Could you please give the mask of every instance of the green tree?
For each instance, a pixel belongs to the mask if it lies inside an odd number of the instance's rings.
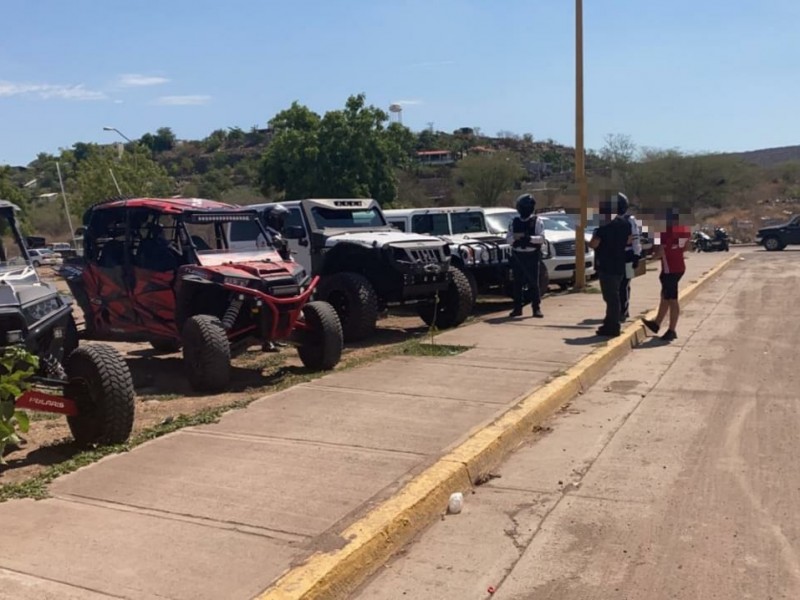
[[[342,197],[372,197],[382,204],[391,202],[396,197],[396,185],[393,169],[409,161],[413,137],[401,126],[384,128],[389,115],[380,109],[366,105],[364,94],[349,97],[343,110],[328,111],[323,118],[296,102],[288,109],[278,114],[270,123],[275,133],[263,157],[260,175],[263,194],[270,196],[272,189],[281,192],[289,199],[317,196]]]
[[[148,148],[154,153],[159,153],[173,149],[175,147],[176,137],[170,127],[162,127],[157,130],[155,134],[147,133],[140,138],[139,143]]]
[[[520,162],[518,155],[508,152],[499,152],[489,155],[470,155],[460,161],[456,170],[456,180],[463,185],[464,193],[469,199],[482,206],[496,206],[503,193],[513,188],[516,183],[525,175],[525,171]]]
[[[23,191],[13,182],[13,173],[11,168],[6,166],[0,166],[0,199],[11,201],[22,208],[26,206],[26,197]]]
[[[123,195],[130,195],[159,197],[171,195],[175,190],[175,184],[164,168],[151,159],[147,150],[140,146],[134,146],[132,151],[125,151],[119,159],[115,151],[107,148],[97,148],[92,151],[87,159],[79,163],[77,173],[77,192],[79,199],[71,201],[74,208],[81,211],[93,203],[119,194],[114,183],[115,178]]]
[[[720,208],[729,204],[751,187],[756,181],[755,173],[757,168],[731,156],[715,155],[686,155],[676,150],[643,149],[640,161],[632,166],[629,178],[630,191],[645,205],[651,204],[662,205],[669,203],[687,212],[706,207]]]
[[[0,166],[0,199],[9,201],[19,206],[23,213],[19,217],[23,228],[27,221],[27,214],[28,208],[26,195],[14,181],[11,168],[4,166]],[[6,227],[5,220],[0,220],[0,235],[6,234]]]
[[[234,127],[229,129],[227,136],[227,147],[240,147],[244,145],[246,141],[246,134],[240,127]]]
[[[203,144],[207,152],[215,152],[224,146],[227,140],[227,132],[223,129],[218,129],[213,131],[210,135],[203,140]]]
[[[599,153],[602,164],[612,170],[612,177],[618,178],[624,189],[630,179],[632,166],[637,152],[637,148],[630,136],[622,134],[607,134],[604,139],[604,144]]]

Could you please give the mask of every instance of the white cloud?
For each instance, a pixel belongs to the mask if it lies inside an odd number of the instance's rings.
[[[394,102],[392,103],[404,106],[420,105],[424,103],[423,102],[422,100],[412,99],[410,100],[398,100]]]
[[[93,100],[104,100],[108,98],[104,92],[87,89],[84,84],[65,85],[61,84],[19,83],[0,80],[0,97],[9,97],[31,95],[37,95],[43,99],[58,99],[82,101]]]
[[[160,76],[150,76],[139,74],[124,74],[119,76],[118,82],[120,86],[127,87],[139,87],[159,85],[166,83],[170,81],[168,78]]]
[[[172,106],[190,106],[205,105],[211,100],[211,96],[205,95],[178,95],[174,96],[163,96],[156,99],[154,104]]]

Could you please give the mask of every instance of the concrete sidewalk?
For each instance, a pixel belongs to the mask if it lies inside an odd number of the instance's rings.
[[[592,335],[604,308],[599,293],[553,296],[542,303],[546,319],[505,320],[502,315],[440,335],[439,342],[474,347],[461,355],[447,358],[394,358],[357,369],[340,372],[256,401],[246,409],[226,415],[217,425],[186,429],[145,444],[124,455],[114,455],[51,484],[52,499],[42,501],[11,501],[0,505],[4,538],[14,542],[0,547],[0,597],[19,598],[251,598],[269,586],[279,575],[317,551],[340,547],[345,541],[338,534],[471,434],[492,421],[521,398],[593,351],[602,340]],[[631,314],[637,315],[656,306],[659,290],[656,270],[635,281]],[[692,254],[684,284],[688,284],[726,258],[727,254]]]

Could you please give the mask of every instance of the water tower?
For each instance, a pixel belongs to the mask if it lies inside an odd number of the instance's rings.
[[[396,114],[398,123],[402,124],[402,111],[403,109],[401,104],[394,103],[389,106],[390,113]]]

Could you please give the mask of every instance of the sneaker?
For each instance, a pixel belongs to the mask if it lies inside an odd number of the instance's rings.
[[[675,340],[677,339],[677,335],[675,331],[673,330],[668,330],[665,334],[661,336],[661,340],[666,342],[670,342]]]
[[[508,318],[513,318],[522,316],[523,312],[521,308],[516,308],[512,310],[512,311],[508,316],[510,317]]]
[[[543,318],[544,316],[540,308],[538,307],[537,307],[533,309],[533,317],[538,318]]]
[[[660,325],[654,321],[642,318],[641,321],[652,333],[656,334],[660,330]]]

